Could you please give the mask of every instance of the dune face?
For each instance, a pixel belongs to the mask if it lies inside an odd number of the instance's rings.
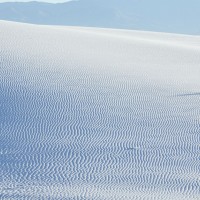
[[[1,21],[0,26],[0,159],[1,166],[0,193],[0,199],[34,199],[99,200],[198,200],[200,196],[200,181],[199,177],[200,169],[200,127],[200,37],[132,31],[124,31],[104,29],[69,27],[40,26]]]

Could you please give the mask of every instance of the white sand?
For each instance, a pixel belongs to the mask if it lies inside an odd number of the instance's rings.
[[[40,26],[0,21],[0,168],[0,199],[30,199],[103,200],[198,200],[200,196],[200,135],[200,37],[147,32],[71,27]]]

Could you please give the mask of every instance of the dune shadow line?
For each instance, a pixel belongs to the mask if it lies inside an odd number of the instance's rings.
[[[200,96],[200,92],[196,92],[198,93],[192,93],[180,94],[176,96]]]

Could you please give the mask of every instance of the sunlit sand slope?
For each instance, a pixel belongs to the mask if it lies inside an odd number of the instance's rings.
[[[37,26],[10,22],[0,21],[0,199],[50,199],[81,200],[199,200],[200,195],[200,37],[146,32],[70,27]]]

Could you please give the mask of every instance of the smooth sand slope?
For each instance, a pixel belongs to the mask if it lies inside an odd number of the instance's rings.
[[[40,26],[0,21],[0,199],[49,199],[80,200],[200,200],[200,37],[145,32],[67,27]]]

